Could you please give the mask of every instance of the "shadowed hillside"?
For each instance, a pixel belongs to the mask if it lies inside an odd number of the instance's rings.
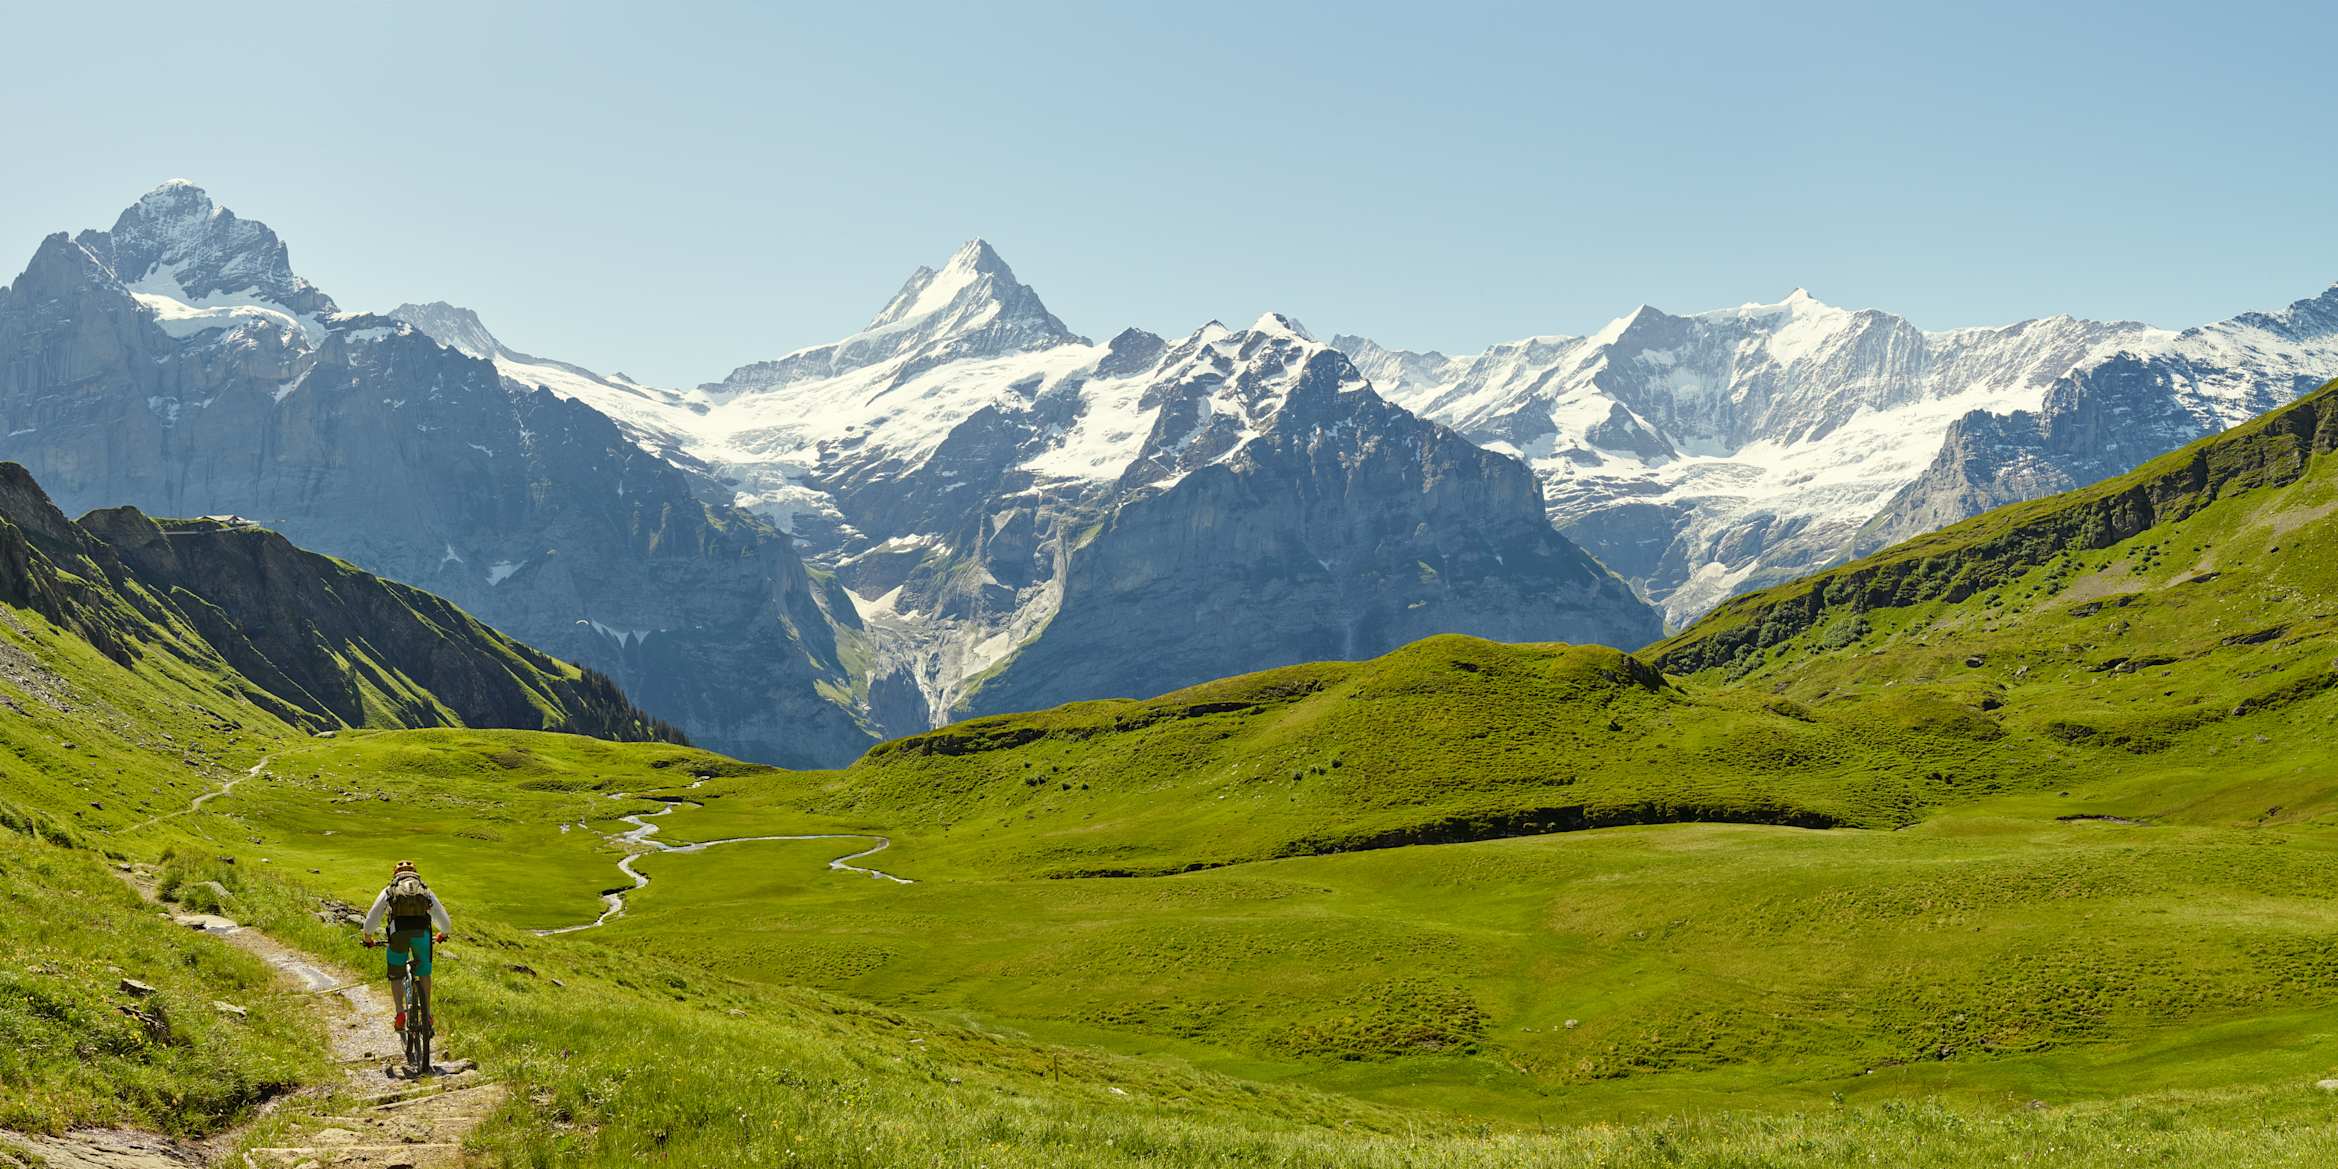
[[[21,466],[0,463],[0,596],[71,630],[117,664],[135,668],[157,653],[217,669],[221,683],[296,726],[308,728],[470,726],[555,730],[615,739],[680,741],[679,732],[634,707],[605,676],[577,669],[488,628],[440,597],[363,573],[337,560],[303,551],[277,534],[230,520],[153,520],[127,507],[96,512],[75,524],[56,509]]]

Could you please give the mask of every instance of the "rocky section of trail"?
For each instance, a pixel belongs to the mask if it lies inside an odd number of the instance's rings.
[[[154,1134],[115,1129],[82,1129],[57,1137],[0,1133],[0,1166],[32,1165],[47,1169],[197,1169],[209,1163],[201,1149]]]
[[[340,1081],[313,1097],[300,1097],[264,1120],[257,1134],[237,1140],[244,1169],[284,1167],[352,1167],[356,1169],[421,1169],[460,1162],[464,1139],[503,1102],[503,1086],[481,1074],[474,1060],[456,1059],[422,1080],[400,1080],[387,1074],[397,1060],[397,1037],[390,1029],[390,999],[377,980],[325,966],[259,931],[214,921],[205,929],[275,967],[322,1003],[334,1059],[344,1070]]]
[[[459,1163],[462,1140],[501,1104],[505,1091],[467,1059],[439,1063],[438,1074],[414,1082],[390,1076],[399,1059],[397,1038],[391,1029],[393,1010],[381,980],[328,967],[256,930],[210,918],[206,931],[261,958],[319,1001],[335,1062],[344,1069],[342,1079],[318,1094],[296,1098],[264,1120],[254,1133],[238,1135],[241,1157],[219,1162],[254,1169],[277,1167],[351,1167],[355,1169],[419,1169]]]
[[[255,955],[316,1004],[340,1078],[270,1104],[251,1122],[197,1145],[152,1134],[113,1129],[79,1130],[53,1137],[6,1134],[0,1141],[0,1167],[22,1163],[55,1169],[425,1169],[458,1164],[463,1140],[502,1104],[506,1090],[466,1059],[438,1063],[437,1074],[415,1081],[392,1075],[400,1061],[391,1005],[381,980],[330,966],[258,930],[216,915],[177,913],[173,921]],[[152,871],[141,865],[123,873],[124,879],[150,901],[155,898]]]

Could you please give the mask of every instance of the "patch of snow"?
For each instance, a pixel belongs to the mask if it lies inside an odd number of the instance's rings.
[[[890,590],[874,600],[868,600],[849,590],[845,590],[858,615],[864,623],[902,615],[897,607],[903,590],[901,586],[897,585]]]
[[[588,619],[587,623],[596,631],[618,642],[621,647],[629,644],[638,645],[652,634],[666,632],[662,629],[623,629],[610,626],[596,620]]]
[[[322,343],[328,329],[313,315],[297,314],[284,306],[261,297],[256,286],[237,292],[218,292],[194,298],[180,285],[181,264],[162,264],[138,280],[125,285],[134,300],[153,314],[157,325],[169,336],[182,339],[210,330],[229,329],[259,322],[302,337],[311,348]]]
[[[518,571],[523,566],[519,562],[505,561],[499,561],[490,565],[487,580],[490,586],[498,585]]]

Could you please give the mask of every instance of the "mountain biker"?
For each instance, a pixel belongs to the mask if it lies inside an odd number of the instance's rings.
[[[403,1034],[407,1025],[405,983],[410,967],[427,1003],[431,984],[433,943],[445,943],[450,925],[448,914],[434,892],[422,881],[413,860],[400,860],[394,865],[391,881],[379,894],[368,911],[361,928],[362,943],[369,949],[376,945],[375,936],[387,916],[387,973],[397,1011],[392,1030]]]

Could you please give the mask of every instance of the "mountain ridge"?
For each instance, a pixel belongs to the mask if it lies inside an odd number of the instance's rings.
[[[367,727],[473,726],[565,731],[620,741],[688,742],[676,729],[638,710],[607,677],[574,668],[491,629],[437,596],[365,574],[238,519],[154,520],[129,507],[96,511],[78,521],[68,520],[20,464],[0,461],[0,600],[25,606],[74,633],[121,666],[133,666],[152,653],[210,655],[250,685],[244,695],[296,726],[314,730]]]

